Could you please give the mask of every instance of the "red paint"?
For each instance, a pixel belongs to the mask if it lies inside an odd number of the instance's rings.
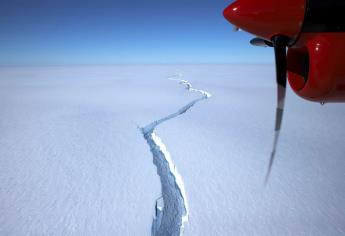
[[[288,77],[289,82],[293,90],[300,96],[311,101],[324,102],[345,102],[345,33],[325,33],[321,32],[313,33],[301,33],[306,7],[306,0],[237,0],[224,10],[224,15],[226,19],[236,26],[255,35],[270,41],[274,35],[281,35],[289,37],[295,44],[289,48],[287,57]]]
[[[290,80],[291,79],[292,83],[290,84],[293,89],[293,90],[297,91],[302,89],[305,85],[306,80],[308,76],[309,70],[309,56],[307,48],[302,45],[300,47],[288,50],[287,68],[289,75]]]
[[[306,99],[319,102],[345,102],[345,33],[303,33],[297,43],[293,47],[288,49],[288,80],[293,90],[300,96]],[[300,52],[309,54],[309,72],[307,82],[304,83],[303,78],[298,71],[301,64],[299,63],[302,53]]]
[[[269,40],[276,35],[282,35],[287,36],[293,40],[296,39],[301,30],[305,12],[306,0],[237,0],[225,9],[223,13],[226,19],[236,26],[244,30],[267,40]]]

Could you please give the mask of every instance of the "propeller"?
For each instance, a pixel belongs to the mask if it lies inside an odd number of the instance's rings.
[[[275,122],[275,133],[273,145],[268,168],[265,179],[265,185],[267,184],[269,179],[272,168],[274,161],[277,147],[283,118],[285,103],[286,92],[287,78],[287,59],[286,50],[289,41],[287,37],[278,35],[272,38],[272,43],[274,48],[276,69],[277,96],[277,102]]]
[[[255,38],[250,41],[250,42],[253,46],[268,47],[273,47],[273,43],[264,39],[260,38]]]
[[[286,91],[287,77],[287,62],[286,49],[288,45],[289,39],[284,36],[278,35],[273,37],[271,42],[261,38],[255,38],[250,41],[251,44],[255,46],[270,47],[274,47],[276,70],[277,95],[277,102],[275,122],[275,132],[272,150],[270,157],[268,168],[265,179],[265,185],[267,184],[269,179],[273,164],[275,159],[276,151],[280,134],[282,123],[285,104]]]

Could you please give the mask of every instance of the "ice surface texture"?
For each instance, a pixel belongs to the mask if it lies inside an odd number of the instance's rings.
[[[345,104],[318,104],[302,100],[288,88],[284,121],[274,166],[267,187],[263,185],[272,144],[276,99],[276,93],[274,65],[153,65],[65,67],[0,67],[0,235],[16,235],[88,236],[101,235],[142,236],[151,234],[152,214],[155,201],[161,194],[161,186],[147,143],[136,127],[141,124],[145,124],[178,110],[190,100],[198,99],[201,94],[187,92],[165,77],[178,71],[197,88],[205,88],[213,95],[212,99],[194,106],[192,111],[162,124],[155,130],[166,145],[183,180],[188,199],[189,220],[184,230],[184,236],[264,235],[291,235],[336,236],[345,234],[345,125]]]

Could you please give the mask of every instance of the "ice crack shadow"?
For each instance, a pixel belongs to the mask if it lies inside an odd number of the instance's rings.
[[[201,101],[210,98],[211,94],[205,91],[193,88],[191,84],[188,81],[180,79],[181,75],[175,75],[168,78],[174,80],[185,86],[186,90],[190,92],[196,92],[201,94],[202,96],[190,102],[176,111],[141,128],[141,131],[149,147],[153,157],[153,163],[157,168],[157,172],[160,178],[162,195],[163,196],[156,201],[155,214],[151,229],[151,236],[163,236],[167,235],[176,236],[180,236],[183,232],[184,224],[188,222],[188,205],[183,180],[172,160],[166,146],[155,132],[155,128],[164,122],[179,116],[185,113],[189,110],[196,104]]]

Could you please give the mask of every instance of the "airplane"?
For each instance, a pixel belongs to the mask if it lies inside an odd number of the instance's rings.
[[[277,93],[277,103],[275,123],[275,136],[265,181],[266,185],[268,181],[274,160],[283,118],[285,102],[287,79],[294,93],[305,99],[323,104],[334,102],[345,102],[345,0],[236,0],[224,10],[223,15],[235,27],[235,31],[241,30],[256,35],[250,42],[253,46],[273,47],[275,56]]]

